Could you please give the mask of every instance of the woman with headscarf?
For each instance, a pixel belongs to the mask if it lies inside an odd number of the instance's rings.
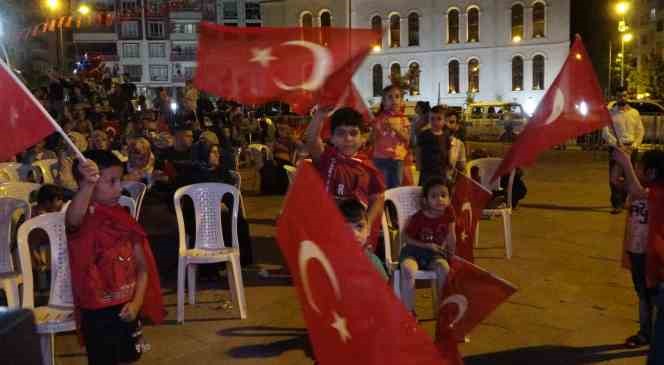
[[[154,170],[155,158],[152,152],[150,144],[148,140],[142,137],[129,140],[128,147],[128,160],[126,166],[126,173],[123,180],[134,181],[141,181],[147,185],[151,185]]]

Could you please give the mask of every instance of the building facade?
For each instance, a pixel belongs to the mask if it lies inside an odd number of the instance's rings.
[[[363,1],[286,0],[277,2],[268,2],[263,5],[263,22],[265,26],[328,26],[381,29],[383,38],[355,75],[355,83],[366,100],[374,104],[379,98],[380,92],[397,74],[410,80],[408,100],[426,100],[433,104],[464,105],[470,95],[477,101],[503,100],[520,102],[528,112],[533,110],[559,71],[569,51],[570,25],[570,0],[412,0],[408,1],[398,0]]]
[[[626,45],[626,49],[627,61],[633,60],[639,70],[647,66],[650,57],[664,57],[664,1],[658,0],[635,0],[631,10],[631,17],[627,20],[628,32],[634,33],[634,38],[632,42]],[[616,62],[620,62],[619,56]]]
[[[210,21],[232,26],[261,26],[262,22],[259,1],[241,0],[104,0],[79,1],[88,5],[95,11],[113,12],[115,20],[112,25],[95,25],[82,28],[74,33],[72,47],[79,58],[86,54],[100,56],[107,66],[123,74],[128,74],[132,82],[136,83],[140,94],[154,95],[156,88],[165,87],[175,90],[184,86],[185,81],[191,79],[196,69],[196,58],[198,34],[198,24],[202,21]]]

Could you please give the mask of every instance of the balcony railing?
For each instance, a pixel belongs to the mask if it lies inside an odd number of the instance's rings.
[[[171,61],[195,61],[196,59],[196,53],[192,53],[189,52],[185,53],[171,53],[170,57]]]

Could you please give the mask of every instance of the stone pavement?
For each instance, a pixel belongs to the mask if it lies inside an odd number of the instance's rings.
[[[501,219],[480,222],[480,247],[475,251],[479,265],[518,285],[519,291],[471,333],[471,342],[462,346],[466,364],[645,364],[645,349],[629,350],[622,348],[622,341],[636,330],[636,300],[628,272],[620,268],[620,251],[625,215],[615,216],[609,214],[606,154],[601,152],[550,151],[541,159],[537,167],[527,170],[525,180],[529,190],[528,195],[513,217],[514,258],[505,260]],[[241,322],[236,311],[227,305],[230,296],[225,283],[200,283],[196,306],[186,305],[186,321],[182,326],[175,323],[175,275],[177,264],[176,224],[174,218],[163,205],[146,204],[144,212],[164,281],[168,317],[164,325],[145,329],[153,350],[142,359],[141,364],[311,364],[304,325],[295,292],[287,281],[273,278],[260,278],[255,269],[244,272],[249,318]],[[263,267],[278,267],[282,261],[274,240],[274,219],[278,213],[282,198],[246,195],[246,202],[257,262]],[[86,359],[73,334],[58,336],[56,342],[58,364],[84,364]],[[434,334],[429,288],[418,290],[418,312],[427,331]]]

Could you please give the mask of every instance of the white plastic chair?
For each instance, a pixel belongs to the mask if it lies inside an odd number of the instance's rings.
[[[4,162],[0,164],[0,175],[5,181],[12,182],[18,182],[23,180],[22,175],[22,164],[15,162]]]
[[[30,196],[42,186],[40,184],[24,182],[9,182],[0,184],[0,197],[8,197],[22,200],[26,202],[31,206],[31,201]]]
[[[261,144],[251,144],[247,146],[250,153],[251,158],[255,165],[255,169],[258,170],[264,165],[265,161],[273,160],[273,155],[271,150],[268,146]]]
[[[119,199],[118,200],[118,204],[128,209],[131,216],[136,220],[138,220],[137,213],[137,205],[133,198],[122,195],[121,195]]]
[[[47,213],[28,220],[20,226],[18,233],[18,246],[21,269],[21,274],[23,278],[22,307],[34,310],[36,331],[40,335],[43,363],[49,365],[54,364],[55,357],[54,342],[54,334],[62,332],[72,331],[76,328],[73,312],[74,308],[65,224],[65,213],[60,211],[55,213]],[[47,234],[49,239],[51,256],[51,282],[49,302],[47,306],[34,308],[33,275],[29,243],[28,239],[30,232],[36,229],[43,229]]]
[[[10,198],[0,198],[0,289],[4,290],[9,309],[17,309],[20,307],[19,292],[19,286],[22,282],[22,277],[15,267],[11,251],[12,237],[13,228],[14,228],[20,215],[24,215],[29,219],[30,209],[28,204],[22,200]]]
[[[241,192],[242,184],[242,178],[239,172],[238,172],[234,170],[230,170],[229,173],[235,180],[235,182],[234,186]],[[247,212],[242,195],[240,195],[240,204],[242,209],[241,213],[243,217],[247,217]]]
[[[383,211],[382,220],[382,226],[384,241],[385,257],[387,265],[392,274],[393,285],[393,289],[397,297],[401,298],[401,279],[400,274],[399,261],[392,258],[393,252],[398,255],[405,242],[405,231],[408,220],[419,210],[421,197],[421,187],[417,186],[407,186],[385,190],[385,203],[391,202],[396,207],[397,222],[399,230],[397,237],[397,242],[392,242],[389,232],[389,228],[387,215]],[[419,270],[416,274],[416,280],[431,280],[433,311],[434,315],[437,315],[438,301],[438,282],[435,271],[425,270]],[[396,245],[394,252],[392,245]]]
[[[46,159],[44,160],[39,160],[32,163],[32,168],[33,176],[36,182],[42,184],[54,184],[55,180],[54,176],[55,176],[54,172],[56,169],[58,163],[58,159]]]
[[[195,304],[196,278],[196,265],[226,262],[229,286],[234,301],[239,309],[241,319],[245,319],[247,315],[246,303],[240,263],[240,256],[237,224],[240,196],[240,191],[232,185],[217,183],[203,183],[184,186],[176,191],[174,197],[174,204],[178,223],[179,241],[178,282],[177,291],[177,321],[182,324],[184,317],[185,273],[189,292],[189,304]],[[195,242],[193,250],[187,247],[187,234],[181,203],[181,199],[185,196],[189,196],[193,200],[195,220]],[[222,200],[225,194],[232,194],[233,202],[231,211],[232,237],[230,247],[224,240],[222,230],[221,216]]]
[[[146,193],[148,189],[147,185],[141,182],[133,181],[123,181],[122,184],[122,188],[128,191],[135,203],[135,214],[131,214],[138,222],[142,209],[142,204]]]
[[[509,176],[506,192],[506,200],[504,205],[493,209],[484,209],[482,213],[491,217],[501,215],[503,223],[505,247],[507,260],[512,258],[512,247],[511,216],[512,214],[512,191],[516,170],[512,170]],[[490,181],[503,159],[499,158],[482,158],[468,162],[466,166],[466,176],[472,176],[471,172],[475,167],[478,169],[479,183],[489,191],[496,191],[500,189],[500,178],[496,179],[492,184]],[[479,240],[479,220],[476,229],[475,240],[474,244],[477,248]]]

